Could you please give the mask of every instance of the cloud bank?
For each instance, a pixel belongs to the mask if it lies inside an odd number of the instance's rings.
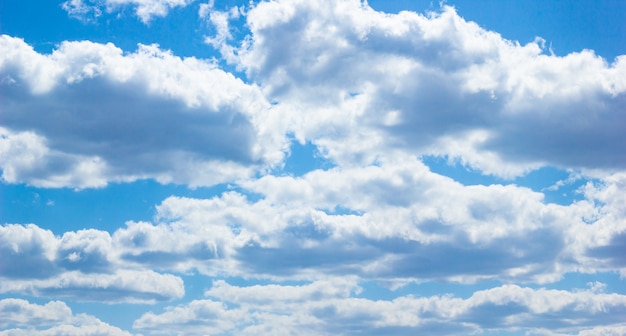
[[[485,331],[514,331],[522,328],[531,330],[531,334],[540,334],[546,329],[568,331],[580,326],[618,324],[611,328],[604,328],[608,332],[623,330],[619,316],[626,312],[626,297],[622,295],[597,293],[590,290],[575,292],[526,288],[513,285],[507,285],[477,292],[467,299],[450,296],[414,297],[399,297],[391,301],[377,301],[350,297],[350,287],[345,291],[337,291],[335,285],[329,286],[325,283],[315,283],[296,287],[271,285],[265,286],[239,287],[218,280],[206,294],[210,299],[193,301],[187,305],[177,307],[161,314],[147,313],[135,322],[134,328],[159,334],[163,333],[210,334],[228,333],[264,335],[282,334],[328,335],[337,334],[402,335],[420,333],[431,333],[445,335],[454,335]],[[233,307],[229,309],[225,302]]]

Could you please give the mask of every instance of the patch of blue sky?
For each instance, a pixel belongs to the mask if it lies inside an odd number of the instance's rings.
[[[501,184],[506,182],[505,180],[491,175],[484,175],[479,171],[469,168],[457,161],[450,162],[447,157],[435,156],[421,156],[422,161],[432,172],[449,177],[458,182],[464,185],[482,185]]]
[[[545,39],[545,50],[548,54],[551,50],[556,55],[562,56],[585,49],[590,49],[612,63],[616,56],[623,55],[626,49],[626,31],[623,26],[626,21],[626,1],[602,0],[591,2],[583,0],[562,1],[558,0],[537,0],[515,1],[487,0],[448,0],[441,3],[453,6],[461,17],[469,21],[474,21],[487,30],[498,32],[504,38],[524,44],[532,42],[538,37]],[[398,12],[402,10],[412,10],[420,13],[440,11],[439,1],[425,0],[401,0],[397,1],[369,0],[368,4],[374,9],[387,12]]]
[[[281,169],[274,172],[274,173],[279,175],[281,174],[290,175],[295,177],[304,175],[309,172],[319,169],[326,170],[336,166],[333,162],[324,158],[316,145],[308,141],[304,145],[295,140],[292,140],[290,147],[290,152],[284,163],[284,167]]]
[[[501,281],[495,280],[481,281],[470,284],[461,284],[452,282],[434,281],[429,281],[420,283],[412,282],[396,287],[394,283],[387,283],[376,281],[364,281],[358,284],[362,288],[362,292],[357,296],[374,300],[392,300],[396,298],[404,296],[425,297],[448,295],[453,295],[454,297],[466,299],[470,297],[475,291],[485,290],[502,285]]]
[[[327,209],[321,209],[324,211],[328,214],[331,215],[353,215],[360,216],[364,214],[364,211],[352,209],[340,205],[336,205],[333,209],[325,210]]]
[[[87,40],[99,43],[112,43],[126,52],[135,52],[139,43],[146,45],[157,44],[163,49],[172,51],[174,55],[181,57],[192,57],[208,59],[220,57],[219,53],[213,48],[205,43],[204,38],[209,31],[206,23],[198,15],[200,1],[184,7],[175,7],[170,10],[167,17],[154,17],[147,25],[140,21],[129,8],[120,12],[107,13],[103,11],[102,16],[91,22],[85,22],[68,16],[61,6],[61,2],[51,1],[42,1],[34,5],[30,2],[20,1],[3,1],[0,5],[0,33],[22,38],[37,51],[43,53],[50,53],[55,49],[60,41],[76,41]]]
[[[126,221],[151,221],[156,213],[156,206],[169,196],[175,196],[197,198],[211,198],[232,189],[228,184],[222,184],[211,187],[203,187],[192,189],[182,185],[167,184],[163,185],[153,180],[141,180],[130,183],[113,183],[104,188],[77,190],[69,188],[38,188],[20,184],[0,183],[0,223],[34,223],[61,236],[64,232],[91,228],[111,232],[124,226]]]
[[[564,274],[562,279],[556,282],[541,284],[529,284],[528,287],[575,291],[578,290],[588,290],[596,282],[606,285],[604,292],[609,293],[626,294],[626,279],[622,278],[618,272],[603,272],[591,273],[593,274],[576,272],[577,273],[568,273]]]

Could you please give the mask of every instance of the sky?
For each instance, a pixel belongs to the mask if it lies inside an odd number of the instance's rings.
[[[626,335],[626,1],[492,0],[423,1],[345,0],[57,0],[33,2],[1,0],[0,9],[0,335],[612,335]]]

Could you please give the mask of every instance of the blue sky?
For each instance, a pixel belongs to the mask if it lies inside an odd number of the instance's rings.
[[[2,1],[0,12],[0,335],[234,335],[467,334],[490,335],[622,335],[626,333],[626,161],[623,148],[626,131],[626,3],[617,1],[515,1],[315,1],[71,0],[33,3]]]

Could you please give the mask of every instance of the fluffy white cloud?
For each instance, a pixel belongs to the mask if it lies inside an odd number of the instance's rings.
[[[599,293],[593,290],[569,291],[525,288],[514,285],[507,285],[477,292],[465,299],[448,295],[425,297],[402,296],[391,300],[372,300],[350,295],[350,291],[359,290],[354,284],[344,287],[345,282],[340,281],[337,290],[330,290],[333,286],[332,282],[319,282],[298,286],[286,286],[276,285],[243,287],[233,286],[219,280],[206,294],[212,299],[193,301],[189,304],[170,308],[162,314],[148,313],[133,323],[135,328],[149,332],[169,334],[183,329],[188,334],[225,333],[250,334],[275,334],[279,332],[325,335],[338,334],[366,334],[376,335],[429,333],[444,334],[465,334],[474,332],[526,330],[532,333],[546,327],[553,331],[568,331],[597,326],[601,329],[619,331],[622,316],[626,311],[626,297],[622,295]],[[205,325],[201,331],[190,326]]]
[[[63,272],[45,279],[5,279],[0,287],[0,292],[17,293],[22,293],[39,297],[47,297],[62,298],[77,301],[116,303],[151,303],[176,299],[184,297],[184,288],[182,278],[169,274],[162,274],[152,271],[117,270],[109,273],[84,273],[77,271]]]
[[[103,8],[107,12],[117,11],[121,8],[129,6],[134,8],[136,14],[143,23],[147,24],[155,17],[165,17],[171,9],[178,7],[185,7],[195,0],[68,0],[62,3],[62,7],[70,16],[87,21],[91,21],[102,15]]]
[[[267,176],[241,184],[251,191],[264,196],[262,200],[249,204],[229,198],[219,200],[233,202],[225,208],[240,209],[236,214],[231,209],[226,220],[240,238],[246,244],[237,246],[236,258],[254,273],[285,274],[317,273],[354,274],[370,278],[405,279],[444,279],[460,281],[473,281],[480,278],[490,278],[545,282],[558,280],[563,273],[578,270],[589,272],[604,270],[621,270],[617,243],[624,228],[623,220],[605,214],[618,214],[609,204],[598,205],[589,191],[588,199],[565,206],[544,203],[542,194],[513,185],[465,186],[431,172],[418,160],[409,158],[405,160],[382,161],[376,166],[357,168],[335,168],[325,171],[317,170],[298,178]],[[209,218],[219,213],[213,206],[217,200],[207,201],[168,199],[159,208],[182,222],[188,218]],[[613,258],[614,262],[600,263],[586,257],[588,249],[606,250],[605,261]],[[602,190],[621,190],[606,185]]]
[[[626,105],[626,61],[620,56],[611,64],[587,50],[560,57],[544,54],[539,41],[522,46],[463,19],[450,7],[426,16],[410,12],[387,14],[375,11],[359,0],[341,1],[321,0],[317,1],[269,1],[220,13],[209,4],[201,5],[199,13],[215,25],[217,34],[206,41],[222,51],[224,58],[244,70],[255,85],[248,85],[207,61],[190,58],[181,59],[154,46],[141,46],[137,52],[125,54],[115,46],[81,42],[64,42],[50,55],[37,54],[23,41],[5,36],[1,40],[0,76],[7,108],[3,109],[3,148],[27,144],[28,153],[2,158],[3,178],[10,182],[26,182],[41,186],[101,187],[108,181],[126,181],[143,178],[194,185],[206,185],[235,179],[280,162],[286,149],[285,133],[293,133],[301,141],[309,140],[320,147],[323,154],[341,165],[370,164],[400,151],[418,155],[450,156],[485,173],[513,177],[543,165],[616,171],[626,166],[620,151],[624,133],[621,106]],[[113,8],[131,3],[148,15],[161,15],[172,7],[188,5],[189,0],[153,1],[106,1],[100,5]],[[251,35],[239,45],[230,45],[229,21],[245,17]],[[65,5],[80,12],[88,3],[73,0]]]
[[[248,176],[255,170],[277,163],[282,159],[285,142],[280,118],[272,113],[270,105],[255,86],[246,84],[210,62],[193,58],[182,59],[154,46],[141,46],[135,53],[126,54],[111,44],[104,45],[88,42],[64,42],[52,54],[44,55],[36,52],[22,40],[3,35],[0,39],[0,76],[2,80],[3,102],[0,144],[3,150],[0,159],[4,180],[14,183],[21,182],[48,187],[98,187],[109,181],[129,181],[141,178],[154,178],[165,183],[173,182],[194,185],[209,185]]]
[[[47,145],[46,139],[32,131],[12,132],[0,126],[0,166],[2,170],[2,179],[9,183],[18,183],[26,180],[33,185],[44,187],[61,187],[65,186],[86,187],[101,187],[107,184],[106,174],[107,166],[99,156],[93,156],[70,154],[51,149]]]
[[[586,186],[586,199],[567,205],[545,204],[541,193],[513,185],[465,186],[431,171],[416,158],[397,159],[393,161],[380,161],[377,166],[317,170],[300,177],[270,175],[240,183],[244,190],[260,198],[252,201],[239,192],[230,191],[209,199],[169,197],[158,206],[154,222],[130,222],[111,234],[95,230],[67,232],[60,239],[36,227],[6,226],[7,235],[5,248],[11,257],[5,265],[7,276],[15,278],[26,276],[32,279],[55,275],[59,270],[96,274],[121,269],[157,270],[164,272],[186,272],[197,270],[206,275],[258,276],[262,278],[301,279],[310,280],[329,275],[350,276],[394,282],[437,280],[472,282],[482,279],[500,279],[541,283],[557,281],[567,272],[625,271],[621,256],[625,212],[619,201],[611,202],[611,195],[622,189],[619,178],[612,184]],[[32,263],[41,274],[21,275],[19,265],[25,262]]]
[[[76,232],[68,232],[58,239],[49,231],[31,224],[26,226],[10,224],[0,226],[0,252],[4,258],[0,266],[0,293],[19,293],[46,297],[67,298],[80,301],[115,302],[151,302],[176,299],[184,295],[183,281],[179,277],[169,274],[162,274],[146,269],[134,269],[125,267],[116,261],[117,253],[112,249],[111,238],[107,232],[95,230],[84,230]]]
[[[583,252],[586,265],[594,265],[590,269],[605,268],[619,270],[622,277],[626,277],[626,261],[623,257],[626,252],[626,229],[624,219],[626,215],[626,199],[624,191],[626,187],[626,174],[618,173],[603,177],[601,182],[587,184],[583,189],[586,197],[591,201],[601,205],[595,212],[589,214],[585,221],[593,224],[584,227],[577,231],[574,237],[579,246],[588,246]],[[582,270],[589,272],[590,268],[586,267]]]
[[[397,159],[393,161],[380,161],[377,166],[315,170],[301,177],[269,176],[240,183],[244,190],[257,197],[252,201],[240,192],[231,191],[209,199],[169,197],[159,205],[153,222],[130,222],[111,233],[95,230],[67,231],[61,238],[35,226],[5,225],[2,229],[2,253],[8,257],[3,265],[3,290],[47,294],[59,283],[66,283],[61,292],[77,287],[92,292],[91,298],[98,301],[97,280],[78,281],[79,275],[89,279],[99,279],[108,290],[120,294],[110,300],[163,300],[181,297],[184,292],[178,277],[153,272],[198,272],[211,276],[253,276],[257,278],[315,280],[330,276],[355,277],[395,284],[439,280],[467,283],[486,279],[536,283],[555,282],[568,272],[626,272],[623,260],[624,205],[620,203],[623,177],[616,175],[599,185],[590,184],[585,187],[585,199],[567,205],[545,204],[541,193],[513,185],[465,186],[431,171],[416,158]],[[156,280],[141,293],[138,278],[153,276]],[[127,284],[121,280],[129,275],[135,279]]]
[[[127,332],[103,322],[95,317],[85,314],[74,315],[71,310],[64,302],[58,301],[52,301],[42,305],[29,303],[27,300],[9,298],[0,300],[0,335],[50,335],[82,335],[86,336],[93,335],[132,335]]]
[[[618,336],[626,334],[626,325],[616,325],[614,326],[602,326],[582,331],[578,334],[581,336]]]
[[[173,307],[163,314],[157,315],[151,312],[145,314],[133,324],[133,328],[147,331],[147,332],[165,335],[165,334],[180,333],[187,335],[205,335],[220,334],[226,331],[231,330],[239,323],[246,323],[248,317],[243,310],[234,309],[229,311],[223,303],[212,301],[193,301],[185,306]]]
[[[538,40],[522,46],[463,19],[450,6],[426,16],[411,12],[388,14],[375,11],[359,0],[277,1],[260,2],[246,13],[251,35],[239,48],[235,62],[246,71],[250,78],[261,84],[270,100],[277,101],[297,138],[319,144],[329,157],[342,164],[369,163],[398,149],[417,154],[449,155],[488,173],[511,177],[542,165],[582,168],[623,169],[626,165],[621,146],[624,141],[623,107],[626,103],[626,59],[623,55],[610,64],[591,51],[585,50],[564,56],[545,55]]]

